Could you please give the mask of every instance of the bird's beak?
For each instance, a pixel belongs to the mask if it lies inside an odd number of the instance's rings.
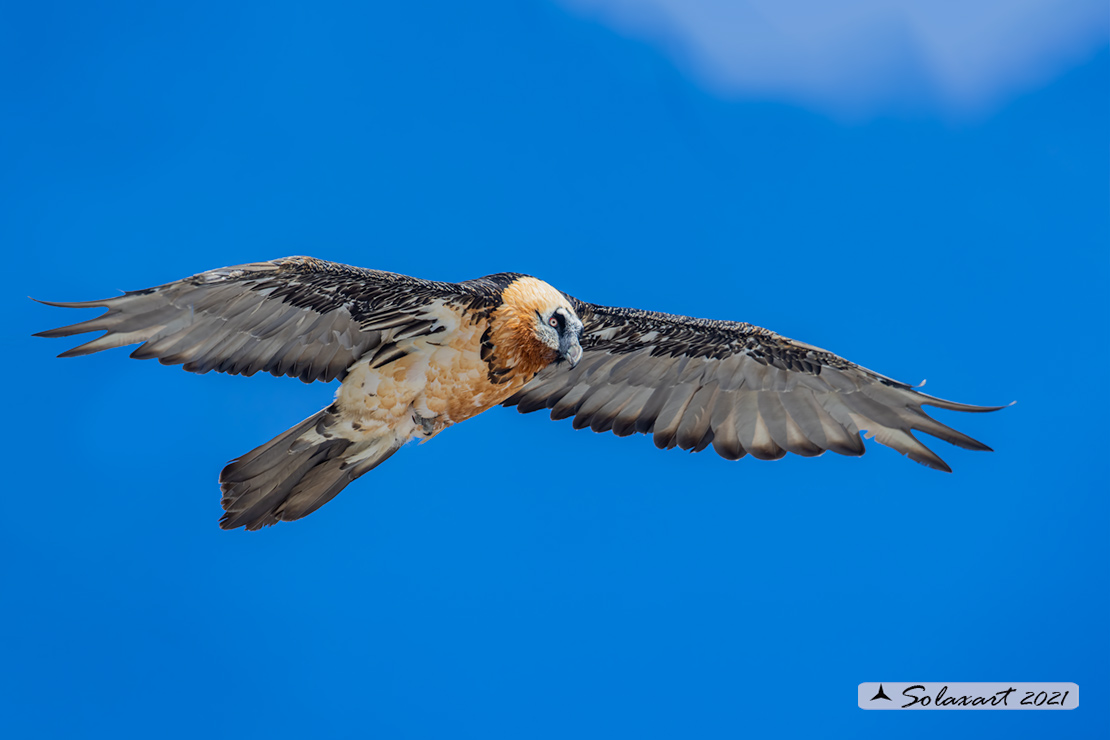
[[[583,351],[578,337],[573,335],[566,340],[566,346],[561,354],[567,361],[572,370],[578,364],[582,357]]]

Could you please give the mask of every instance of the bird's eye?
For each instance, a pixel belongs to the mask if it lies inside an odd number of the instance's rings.
[[[548,323],[553,327],[558,327],[559,323],[556,317],[555,318],[554,316],[550,318]]]

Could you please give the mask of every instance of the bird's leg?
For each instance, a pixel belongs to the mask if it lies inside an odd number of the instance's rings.
[[[422,436],[424,441],[433,437],[448,426],[437,417],[426,417],[421,415],[413,408],[412,415],[413,420],[419,429],[418,433]]]

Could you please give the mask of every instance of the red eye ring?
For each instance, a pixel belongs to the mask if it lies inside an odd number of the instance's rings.
[[[558,322],[557,320],[554,316],[549,319],[549,325],[553,327],[558,327]]]

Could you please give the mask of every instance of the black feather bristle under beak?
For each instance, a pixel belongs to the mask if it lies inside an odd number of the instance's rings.
[[[566,360],[572,369],[578,364],[582,357],[583,351],[577,334],[568,332],[568,334],[562,337],[560,343],[560,357]]]

